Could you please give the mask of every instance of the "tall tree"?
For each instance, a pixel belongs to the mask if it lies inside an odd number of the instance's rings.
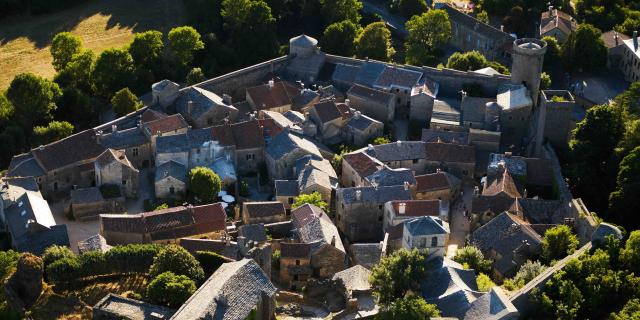
[[[58,72],[54,78],[54,81],[63,87],[67,87],[71,86],[80,89],[86,93],[93,93],[93,85],[92,72],[94,67],[95,57],[94,53],[89,50],[85,50],[74,55],[64,69]]]
[[[581,24],[569,37],[563,46],[562,54],[565,65],[569,68],[574,68],[587,70],[591,70],[601,68],[606,65],[607,54],[607,50],[601,37],[601,31],[592,25],[586,24]]]
[[[542,38],[547,44],[547,50],[544,56],[544,61],[543,66],[547,71],[553,66],[557,65],[557,64],[561,59],[561,49],[560,45],[558,41],[555,37],[550,36],[546,36]]]
[[[192,27],[188,26],[183,26],[171,29],[168,35],[169,46],[174,54],[178,63],[183,66],[188,66],[193,60],[194,52],[204,48],[204,43],[202,42],[200,34]]]
[[[415,15],[420,15],[425,12],[426,12],[428,8],[427,4],[425,0],[400,0],[398,1],[394,1],[392,5],[392,11],[397,11],[403,16],[407,18],[411,18]]]
[[[457,250],[454,260],[467,268],[474,269],[478,273],[489,273],[491,270],[491,260],[485,259],[483,254],[477,247],[471,246],[466,246]]]
[[[413,16],[406,24],[406,28],[408,32],[408,37],[405,44],[406,50],[406,55],[405,60],[408,64],[419,65],[426,65],[434,60],[436,47],[447,42],[451,36],[451,24],[447,12],[443,10],[432,10],[419,16]]]
[[[356,55],[360,58],[369,58],[384,61],[389,61],[395,53],[395,51],[391,45],[391,34],[383,21],[371,23],[364,28],[364,29],[356,39]]]
[[[271,58],[277,53],[278,45],[275,27],[276,22],[267,3],[261,0],[224,0],[222,4],[222,14],[225,30],[230,34],[230,45],[235,51],[240,65],[246,65]]]
[[[12,81],[7,91],[7,97],[14,107],[14,116],[25,132],[30,132],[35,124],[40,124],[47,123],[51,118],[51,113],[56,107],[55,101],[61,96],[61,91],[58,85],[48,80],[30,73],[24,73],[16,76]]]
[[[53,39],[51,44],[50,51],[53,58],[53,66],[56,71],[60,71],[64,69],[71,60],[74,55],[80,53],[82,49],[82,43],[79,37],[74,35],[69,32],[62,32],[57,34]]]
[[[194,197],[201,203],[212,203],[216,199],[221,188],[221,181],[218,175],[208,168],[204,167],[196,167],[191,170],[189,174],[190,184],[190,190]]]
[[[160,251],[154,258],[153,263],[149,270],[149,277],[156,277],[165,272],[172,272],[178,275],[185,275],[197,283],[204,281],[204,272],[198,261],[185,249],[177,245],[169,245],[160,250]]]
[[[579,243],[578,239],[567,225],[559,225],[547,230],[544,235],[542,245],[542,256],[545,261],[550,262],[561,259],[575,251]]]
[[[33,139],[32,146],[36,146],[43,145],[59,140],[71,135],[73,133],[74,127],[71,123],[64,121],[52,121],[46,126],[38,126],[34,127],[33,132]]]
[[[381,304],[386,305],[405,296],[408,291],[417,291],[420,285],[420,281],[427,275],[427,269],[426,265],[427,253],[414,248],[413,250],[402,249],[395,251],[390,255],[383,258],[377,265],[373,267],[369,281],[374,292]]]
[[[111,102],[116,116],[121,117],[126,115],[139,109],[142,105],[138,98],[127,88],[124,88],[120,90],[112,97]]]
[[[162,53],[164,45],[161,32],[154,30],[149,30],[144,32],[135,34],[134,39],[127,49],[131,55],[135,65],[141,67],[149,69],[153,67],[155,63],[158,63]]]
[[[334,23],[328,26],[324,31],[321,43],[323,51],[333,54],[344,56],[353,56],[355,53],[355,40],[361,31],[361,27],[349,20],[346,20]]]
[[[638,215],[638,201],[640,198],[640,146],[638,146],[622,159],[620,164],[616,182],[616,187],[609,197],[609,218],[616,222],[623,224],[627,228],[632,229],[636,229],[640,228],[640,218]]]
[[[178,308],[195,292],[196,288],[195,281],[184,275],[177,275],[170,271],[157,275],[149,284],[146,289],[146,296],[154,303],[167,306],[173,308]]]
[[[328,204],[324,201],[322,200],[321,195],[319,192],[314,192],[310,194],[303,194],[295,198],[295,202],[292,204],[292,208],[294,209],[301,206],[305,204],[311,204],[316,206],[326,211],[328,211]]]
[[[93,75],[94,85],[97,93],[106,98],[111,98],[114,93],[119,90],[126,87],[132,87],[135,82],[134,66],[132,57],[125,49],[107,49],[100,54],[96,60]]]
[[[349,20],[354,23],[358,24],[361,17],[359,12],[363,7],[363,3],[359,0],[321,0],[321,14],[323,15],[326,25],[345,20]]]
[[[453,53],[448,59],[446,67],[452,69],[463,71],[476,70],[486,67],[488,63],[487,59],[479,52],[474,50],[475,51],[463,52],[465,53],[457,52]]]

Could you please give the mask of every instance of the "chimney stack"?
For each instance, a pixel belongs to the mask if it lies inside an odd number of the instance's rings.
[[[273,79],[272,79],[268,81],[268,85],[270,89],[273,88],[275,83]]]
[[[637,50],[638,48],[638,31],[633,31],[633,38],[634,50]]]
[[[189,100],[187,103],[187,114],[191,114],[193,109],[193,101]]]
[[[360,190],[356,190],[355,193],[356,200],[359,201],[361,200],[361,195],[362,191]]]
[[[618,44],[619,46],[619,40],[618,35],[616,31],[614,31],[614,38],[616,47]]]
[[[400,203],[399,202],[398,213],[398,214],[403,215],[406,213],[406,203],[404,202]]]
[[[551,17],[553,14],[553,6],[550,5],[548,8],[549,14]]]
[[[113,124],[112,127],[112,133],[117,133],[118,129],[117,124]]]
[[[405,181],[404,184],[404,190],[407,191],[409,190],[409,182]]]

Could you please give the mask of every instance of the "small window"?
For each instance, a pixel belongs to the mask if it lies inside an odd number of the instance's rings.
[[[175,194],[175,189],[172,185],[169,189],[170,193],[171,194]]]
[[[132,151],[133,156],[137,156],[136,157],[139,155],[139,151],[138,148],[133,148]]]
[[[300,265],[300,260],[297,260],[295,261],[296,265]]]
[[[199,148],[198,147],[196,151],[198,155],[199,154],[201,153],[201,149]]]
[[[126,180],[122,180],[122,185],[126,185],[127,181]]]
[[[437,237],[432,237],[431,242],[431,247],[436,247],[437,245]]]
[[[418,163],[418,159],[413,159],[413,164],[417,164]]]
[[[379,205],[378,207],[381,211],[383,206],[383,205]]]

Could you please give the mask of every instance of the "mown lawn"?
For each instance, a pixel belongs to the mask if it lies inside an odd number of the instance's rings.
[[[52,60],[49,51],[49,46],[52,39],[58,32],[69,31],[80,36],[86,48],[93,50],[96,54],[106,49],[125,45],[131,41],[134,33],[154,29],[161,31],[166,34],[171,28],[185,23],[184,7],[181,0],[107,0],[93,0],[88,3],[60,12],[43,16],[14,18],[10,20],[0,22],[0,90],[5,90],[15,75],[24,72],[31,72],[51,79],[56,74],[51,64]]]

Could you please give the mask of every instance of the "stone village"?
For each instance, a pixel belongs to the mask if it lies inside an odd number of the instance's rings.
[[[288,55],[183,88],[168,79],[154,84],[150,100],[142,110],[14,157],[2,182],[1,226],[9,232],[14,249],[39,254],[52,244],[70,246],[78,252],[110,250],[111,246],[135,243],[176,243],[190,252],[213,251],[229,259],[177,311],[110,294],[94,307],[94,317],[142,319],[151,310],[157,319],[233,319],[245,319],[253,309],[257,319],[275,319],[276,301],[320,306],[339,319],[370,318],[379,311],[368,280],[372,268],[382,258],[402,248],[429,251],[429,277],[422,282],[420,295],[439,309],[443,317],[463,319],[515,319],[528,312],[527,295],[564,266],[562,260],[518,291],[508,292],[497,286],[484,293],[478,289],[473,271],[452,260],[458,248],[473,244],[491,261],[491,278],[498,283],[515,274],[522,263],[539,255],[544,230],[563,224],[570,226],[586,249],[593,239],[616,229],[597,222],[580,199],[574,199],[564,180],[554,148],[566,146],[575,123],[573,112],[576,102],[571,92],[539,89],[546,42],[533,38],[514,39],[501,31],[445,6],[451,17],[455,34],[463,33],[472,19],[474,33],[492,40],[485,47],[508,49],[485,53],[511,63],[511,76],[487,70],[463,71],[402,65],[330,55],[322,52],[317,40],[303,34],[290,40]],[[197,167],[209,167],[220,177],[223,187],[219,202],[201,205],[184,202],[189,189],[188,171]],[[317,193],[328,205],[327,211],[310,204],[293,207],[298,196]],[[482,89],[483,97],[468,96],[464,89],[472,84]],[[336,165],[337,144],[351,147]],[[149,211],[147,204],[171,203],[167,209]],[[372,145],[373,139],[385,136],[393,137],[389,143]],[[273,252],[279,251],[279,268],[272,267]],[[93,234],[81,233],[82,225],[93,225]]]

